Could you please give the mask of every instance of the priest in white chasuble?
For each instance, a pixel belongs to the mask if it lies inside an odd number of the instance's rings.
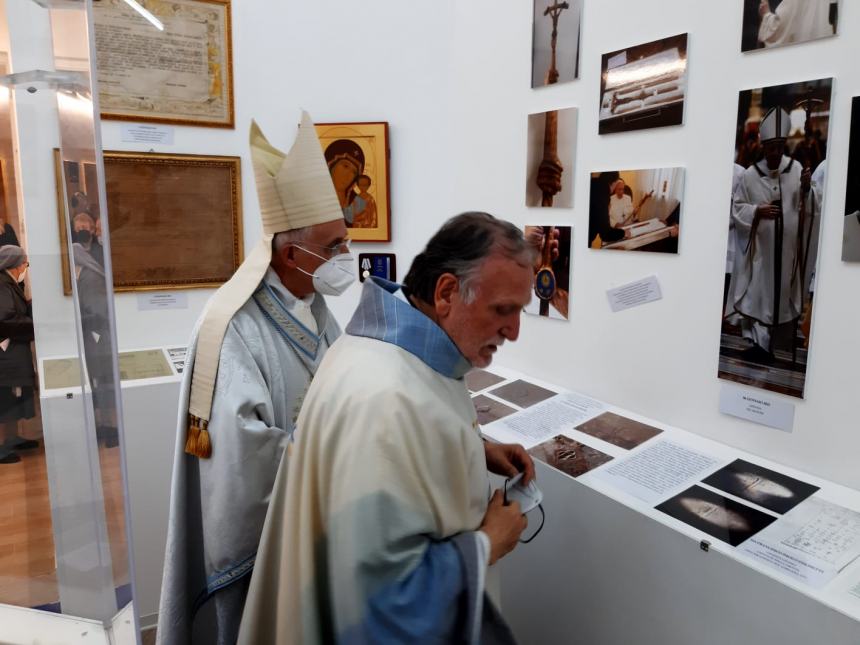
[[[402,286],[379,279],[366,280],[359,305],[345,333],[328,352],[307,395],[298,423],[288,468],[279,471],[243,618],[239,643],[512,643],[512,634],[483,591],[486,567],[513,549],[527,523],[517,504],[505,505],[501,491],[492,492],[487,471],[510,476],[522,471],[525,482],[534,477],[534,463],[521,445],[484,443],[463,377],[470,368],[488,366],[499,346],[518,337],[521,311],[531,298],[534,252],[519,228],[484,213],[466,213],[449,220],[416,258]]]
[[[810,234],[813,223],[814,204],[811,195],[811,172],[803,169],[801,163],[783,154],[790,127],[790,116],[783,108],[770,109],[761,122],[760,135],[764,151],[763,159],[749,166],[741,176],[734,194],[732,220],[737,236],[733,270],[725,313],[741,325],[743,335],[751,344],[743,357],[757,363],[770,364],[774,359],[774,338],[781,326],[796,321],[802,314]]]
[[[250,145],[262,219],[264,236],[233,277],[211,298],[192,335],[181,392],[176,455],[174,464],[167,543],[157,636],[162,645],[186,644],[217,645],[235,643],[274,479],[309,385],[328,348],[341,333],[321,294],[337,295],[354,282],[354,265],[342,213],[311,118],[305,113],[294,143],[286,155],[270,145],[254,122],[251,127]]]

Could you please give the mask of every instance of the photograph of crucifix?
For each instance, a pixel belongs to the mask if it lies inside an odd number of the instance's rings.
[[[532,88],[535,88],[573,81],[579,77],[580,33],[582,6],[583,0],[569,0],[561,2],[556,0],[534,0],[533,10],[532,77]]]

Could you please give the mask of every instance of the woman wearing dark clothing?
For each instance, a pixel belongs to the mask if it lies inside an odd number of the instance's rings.
[[[35,417],[35,375],[31,345],[34,335],[31,307],[24,294],[23,283],[28,264],[25,252],[19,246],[5,245],[0,248],[0,441],[0,464],[15,463],[21,461],[17,451],[38,447],[38,442],[18,437],[18,420]]]
[[[10,223],[4,221],[3,217],[0,215],[0,246],[9,245],[20,246],[17,236],[14,229]]]

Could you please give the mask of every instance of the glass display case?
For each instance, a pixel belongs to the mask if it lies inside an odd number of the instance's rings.
[[[67,643],[137,643],[140,634],[132,593],[134,578],[114,312],[109,230],[100,135],[98,95],[95,87],[92,0],[0,0],[0,202],[3,233],[0,264],[0,441],[0,640],[4,643],[60,642]],[[64,295],[62,264],[71,278],[72,295]]]

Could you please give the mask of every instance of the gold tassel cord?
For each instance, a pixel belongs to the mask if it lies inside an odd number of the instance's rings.
[[[206,459],[211,457],[212,448],[211,445],[211,439],[207,429],[208,421],[189,414],[189,425],[187,433],[185,448],[185,452],[199,458]]]

